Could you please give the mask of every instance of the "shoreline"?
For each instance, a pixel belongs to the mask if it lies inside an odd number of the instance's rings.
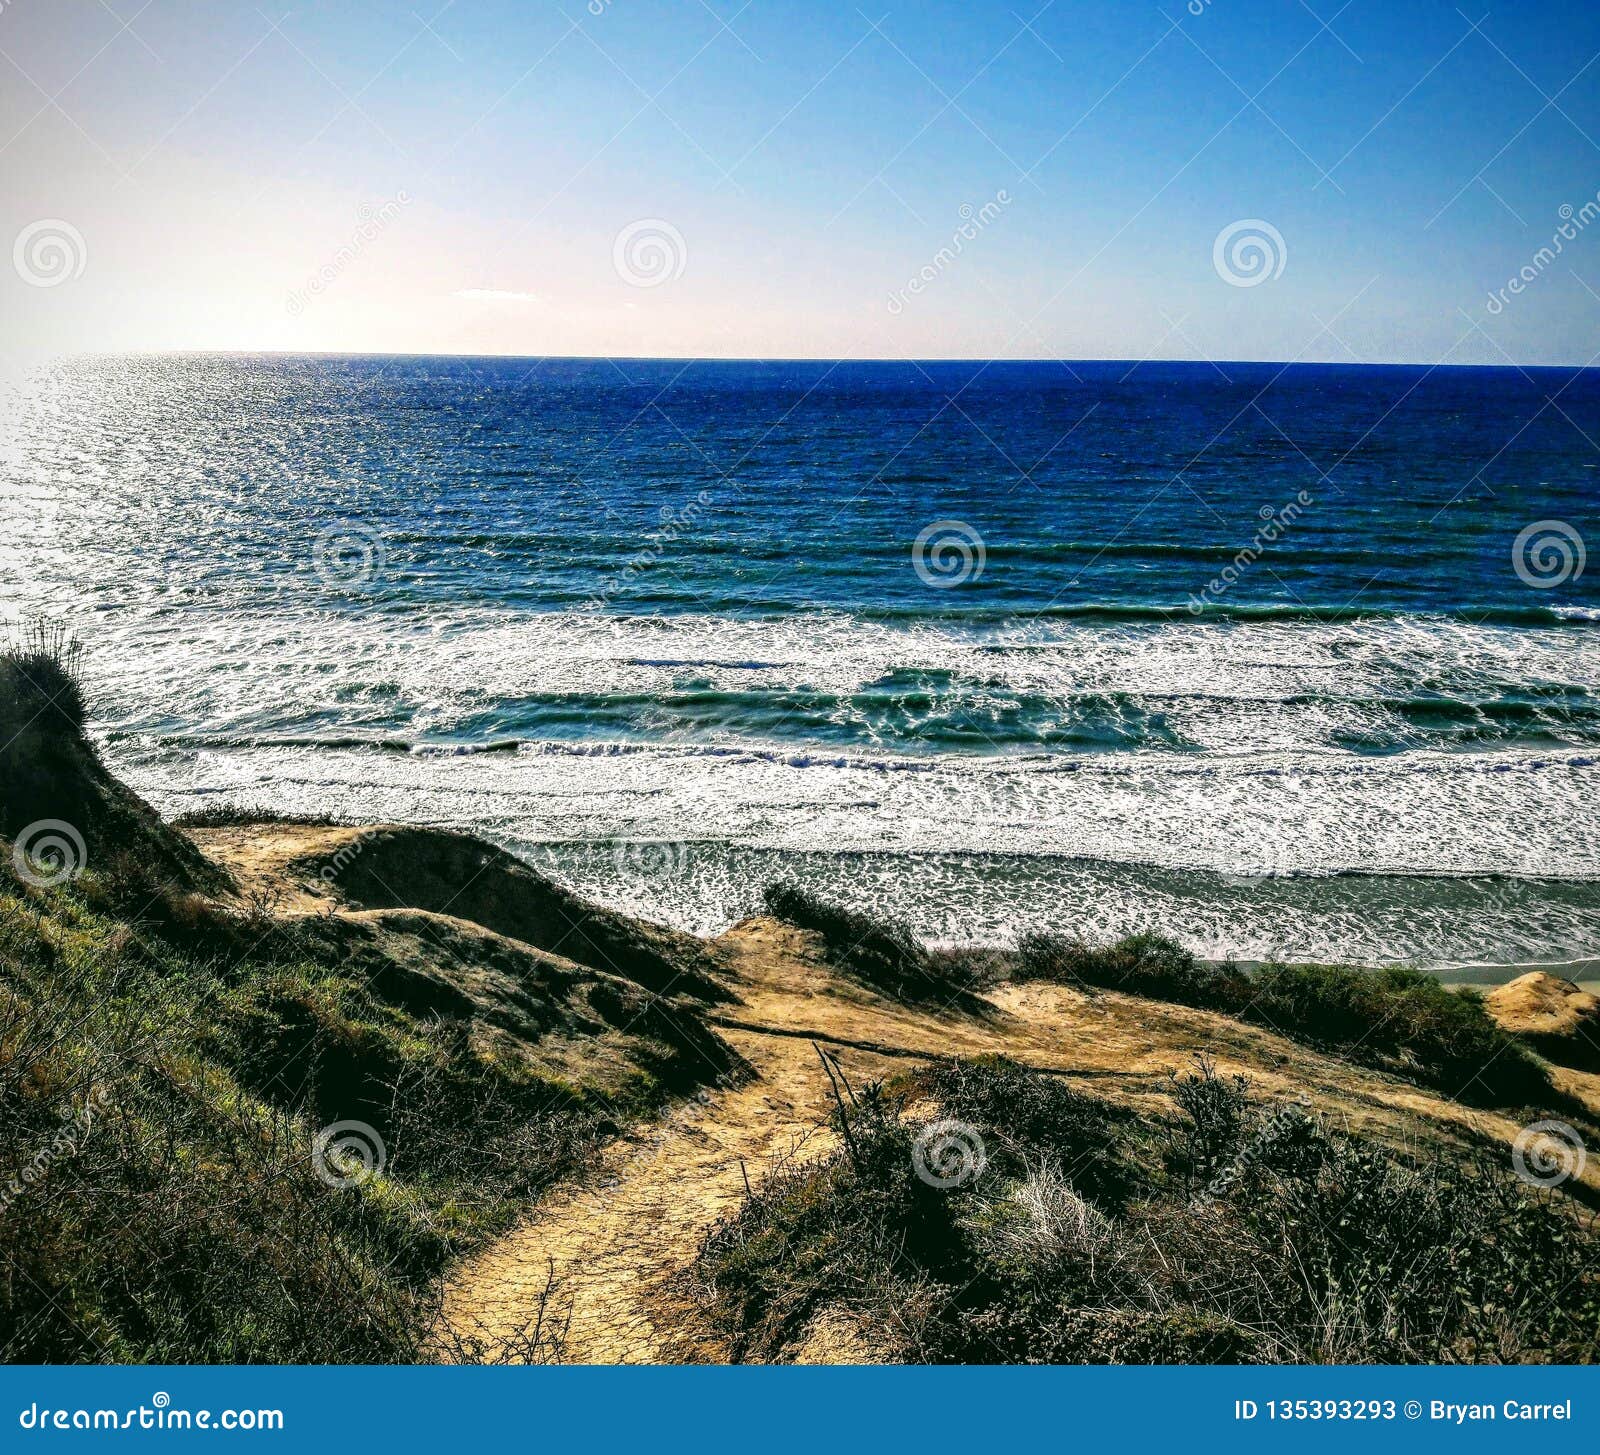
[[[763,911],[760,902],[765,885],[782,882],[810,885],[807,876],[778,872],[745,886],[736,903],[709,925],[688,923],[625,894],[611,893],[571,865],[556,866],[541,850],[576,848],[609,864],[621,863],[659,878],[658,887],[671,886],[687,865],[673,854],[683,845],[609,841],[526,846],[505,835],[484,835],[476,826],[397,818],[311,820],[297,822],[360,835],[377,830],[462,835],[481,841],[595,906],[709,944]],[[1081,936],[1092,943],[1110,942],[1130,933],[1165,933],[1185,944],[1202,964],[1255,970],[1264,965],[1335,965],[1364,971],[1399,966],[1420,970],[1450,987],[1493,987],[1537,971],[1588,987],[1600,985],[1600,954],[1431,956],[1379,950],[1358,957],[1291,948],[1264,954],[1209,953],[1198,944],[1200,925],[1177,914],[1149,925],[1089,924],[1065,914],[1022,930]],[[1018,935],[982,937],[922,933],[919,912],[939,896],[935,886],[910,899],[853,904],[848,894],[838,900],[881,920],[902,923],[929,951],[961,953],[1004,960],[1015,957]],[[215,824],[168,818],[168,825],[194,837],[218,827],[260,832],[276,824],[292,828],[298,820],[255,805]],[[1229,881],[1234,905],[1259,897],[1248,892],[1285,881],[1269,879],[1239,881],[1239,876],[1217,876],[1208,871],[1181,871]],[[1425,885],[1449,884],[1449,876],[1361,876],[1362,882],[1381,888],[1389,880],[1413,880]],[[808,856],[774,852],[775,866],[794,865]],[[899,856],[908,864],[926,864],[936,854]]]
[[[1175,932],[1202,959],[1416,965],[1445,980],[1488,984],[1535,968],[1600,977],[1600,879],[1505,874],[1377,871],[1251,875],[1211,867],[1110,860],[1099,856],[970,849],[956,841],[943,848],[888,845],[822,849],[787,842],[765,793],[742,805],[752,843],[724,837],[722,824],[699,823],[700,837],[672,837],[668,822],[683,805],[647,795],[654,782],[623,784],[605,796],[582,776],[490,795],[406,776],[388,787],[314,781],[280,764],[259,763],[249,775],[201,763],[178,775],[117,767],[160,811],[172,816],[217,804],[360,823],[400,822],[479,835],[581,894],[616,911],[712,938],[754,910],[767,883],[797,882],[862,912],[902,920],[928,944],[1005,948],[1029,931],[1069,932],[1104,941],[1143,931]],[[872,810],[873,818],[899,815],[897,799]],[[638,817],[632,833],[620,822],[628,812]],[[901,819],[900,835],[918,824]],[[818,811],[817,826],[835,823]]]
[[[1417,967],[1440,980],[1447,988],[1464,988],[1495,987],[1532,973],[1544,973],[1591,990],[1600,985],[1600,956],[1567,960],[1527,961],[1485,961],[1436,966]],[[1253,970],[1268,962],[1261,960],[1238,959],[1230,962],[1239,968]],[[1207,964],[1225,964],[1229,961],[1207,958]],[[1375,969],[1379,966],[1359,966],[1352,968]]]

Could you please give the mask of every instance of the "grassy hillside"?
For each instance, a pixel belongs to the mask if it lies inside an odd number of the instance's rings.
[[[1144,933],[1103,945],[1065,934],[1025,934],[1014,955],[965,949],[929,950],[903,924],[850,911],[794,886],[775,883],[764,894],[767,911],[790,924],[817,934],[830,960],[844,973],[906,1003],[975,1007],[978,992],[1002,980],[1055,982],[1091,993],[1106,989],[1224,1013],[1482,1106],[1535,1106],[1561,1100],[1530,1037],[1510,1033],[1489,1012],[1483,996],[1475,989],[1448,989],[1434,976],[1402,966],[1370,970],[1331,965],[1270,963],[1253,969],[1201,960],[1167,935]]]
[[[0,818],[8,838],[0,873],[0,1356],[12,1361],[389,1361],[422,1355],[447,1262],[514,1218],[539,1189],[576,1171],[626,1121],[707,1080],[737,1078],[738,1062],[697,1017],[707,979],[690,963],[671,974],[669,942],[605,917],[567,948],[598,963],[583,963],[427,910],[290,916],[242,887],[105,773],[85,739],[69,643],[45,640],[0,661]],[[409,865],[371,844],[361,871],[438,896],[464,848],[459,838],[443,846],[413,840]],[[560,1330],[533,1311],[520,1357],[554,1356]],[[532,903],[541,884],[529,873],[519,903]],[[558,910],[565,892],[543,885]]]
[[[834,1091],[834,1150],[777,1167],[705,1236],[689,1280],[699,1307],[733,1359],[782,1360],[842,1346],[854,1356],[933,1362],[1585,1362],[1600,1358],[1600,1247],[1581,1147],[1596,1143],[1595,1110],[1555,1084],[1548,1066],[1473,993],[1458,994],[1416,971],[1273,964],[1251,970],[1199,961],[1172,940],[1148,934],[1101,946],[1064,936],[1025,938],[1014,956],[930,955],[908,935],[787,889],[768,894],[768,908],[810,934],[823,960],[904,1007],[872,1016],[881,1027],[918,1024],[923,1045],[974,1043],[971,1019],[949,1019],[981,974],[993,988],[983,1037],[1037,1056],[1052,1040],[1034,1020],[1007,1027],[999,1007],[1072,1009],[1072,1035],[1170,1045],[1172,1032],[1148,1025],[1151,1001],[1196,1008],[1189,1047],[1214,1046],[1237,1059],[1250,1043],[1223,1029],[1229,1019],[1259,1028],[1257,1065],[1281,1089],[1275,1096],[1199,1055],[1190,1070],[1138,1091],[1141,1073],[1108,1068],[1102,1096],[1064,1078],[1093,1072],[1029,1067],[1002,1055],[957,1054]],[[1409,1105],[1462,1108],[1461,1132],[1400,1113],[1400,1138],[1363,1108],[1358,1131],[1351,1115],[1367,1097],[1405,1102],[1406,1081],[1431,1092]],[[1312,1064],[1360,1067],[1338,1097]],[[812,999],[801,1012],[807,1025],[832,1026]],[[1474,1130],[1508,1125],[1512,1147]],[[1286,1039],[1313,1048],[1312,1058],[1289,1058]]]
[[[1401,966],[1368,971],[1332,965],[1269,963],[1252,970],[1202,961],[1168,937],[1144,933],[1104,946],[1065,936],[1026,935],[1019,946],[1017,978],[1055,981],[1087,988],[1107,988],[1223,1012],[1400,1075],[1473,1104],[1517,1106],[1548,1102],[1553,1094],[1547,1070],[1534,1053],[1494,1021],[1477,991],[1446,989],[1436,977]]]
[[[836,1111],[837,1151],[774,1173],[707,1236],[693,1273],[699,1301],[735,1359],[785,1359],[818,1324],[844,1325],[854,1348],[875,1358],[933,1362],[1579,1362],[1600,1358],[1600,1241],[1564,1200],[1519,1183],[1498,1158],[1467,1162],[1432,1148],[1400,1157],[1294,1104],[1265,1104],[1205,1061],[1172,1082],[1173,1117],[1142,1116],[1004,1058],[942,1063],[843,1092]]]

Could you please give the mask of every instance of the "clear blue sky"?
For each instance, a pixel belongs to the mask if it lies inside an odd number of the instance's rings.
[[[1600,5],[1368,0],[1165,0],[863,4],[791,0],[436,0],[265,5],[209,0],[11,0],[0,11],[0,219],[8,249],[43,222],[65,221],[70,277],[56,287],[31,286],[50,256],[0,272],[12,340],[36,348],[247,348],[676,355],[1335,359],[1586,363],[1600,346],[1600,218],[1535,266],[1563,218],[1600,194]],[[1268,222],[1268,280],[1233,287],[1213,259],[1217,235],[1245,220]],[[1537,275],[1495,309],[1487,299],[1527,265]],[[988,204],[990,216],[953,249],[964,216]]]

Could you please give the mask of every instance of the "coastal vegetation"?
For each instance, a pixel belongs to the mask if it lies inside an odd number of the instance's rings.
[[[626,975],[488,942],[467,986],[439,977],[450,929],[417,916],[413,937],[330,916],[285,916],[243,890],[106,773],[86,738],[71,639],[38,637],[0,660],[0,826],[13,841],[0,863],[0,1344],[8,1361],[225,1362],[405,1361],[449,1351],[431,1346],[441,1273],[457,1255],[509,1223],[542,1188],[579,1170],[620,1125],[736,1067],[686,999],[667,1006]],[[553,1357],[558,1330],[533,1310],[522,1356]]]
[[[938,1361],[1578,1360],[1600,1355],[1593,1189],[1578,1176],[1513,1177],[1504,1138],[1553,1108],[1592,1141],[1593,1114],[1528,1046],[1562,1046],[1589,1024],[1574,997],[1516,1001],[1530,1035],[1507,1031],[1484,1002],[1411,971],[1207,964],[1159,935],[1098,946],[1067,936],[1027,937],[1014,953],[929,949],[908,931],[782,884],[766,890],[765,913],[710,943],[589,903],[491,845],[463,834],[223,806],[168,824],[106,769],[89,737],[75,641],[38,627],[0,661],[0,1352],[14,1362],[380,1362],[635,1357],[612,1331],[648,1325],[637,1304],[671,1288],[676,1357],[783,1360],[831,1320],[847,1329],[851,1357]],[[637,1201],[568,1210],[574,1227],[608,1226],[620,1241],[603,1315],[584,1314],[585,1242],[513,1270],[511,1325],[482,1326],[474,1288],[446,1309],[465,1262],[599,1177],[626,1183]],[[1130,1047],[1126,1065],[1093,1065],[1073,1006],[1093,1009],[1093,1036]],[[1385,1137],[1372,1129],[1397,1088],[1415,1104]],[[602,1324],[605,1337],[568,1346],[574,1317]],[[1454,1122],[1459,1101],[1499,1109],[1499,1119]],[[844,1071],[845,1048],[869,1059],[870,1075]],[[1317,1089],[1293,1102],[1282,1093],[1289,1076]]]
[[[1171,1084],[1172,1114],[1141,1117],[1003,1058],[940,1063],[857,1088],[835,1113],[842,1144],[826,1157],[780,1170],[707,1236],[693,1271],[698,1295],[739,1359],[780,1359],[819,1317],[842,1320],[875,1356],[922,1362],[1563,1362],[1593,1359],[1600,1350],[1600,1243],[1567,1213],[1492,1166],[1426,1151],[1403,1157],[1336,1127],[1313,1111],[1255,1098],[1243,1078],[1221,1076],[1205,1059]]]
[[[909,928],[901,921],[854,911],[794,884],[778,881],[763,890],[763,904],[769,914],[818,935],[827,955],[840,969],[877,990],[906,1001],[977,1006],[976,994],[1004,974],[1005,957],[975,949],[930,949],[922,945]]]
[[[1520,1105],[1550,1098],[1549,1077],[1536,1055],[1494,1021],[1476,990],[1446,988],[1436,976],[1400,966],[1368,970],[1329,965],[1268,963],[1248,970],[1234,964],[1203,961],[1165,935],[1140,934],[1102,946],[1069,935],[1025,935],[1019,945],[1016,977],[1121,991],[1228,1014],[1435,1088],[1462,1100],[1493,1105]]]

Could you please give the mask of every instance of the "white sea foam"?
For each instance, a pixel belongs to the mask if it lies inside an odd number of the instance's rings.
[[[772,620],[707,617],[613,617],[588,614],[511,615],[454,608],[399,615],[241,612],[224,601],[212,609],[139,612],[98,635],[92,664],[108,726],[149,733],[167,722],[199,734],[368,733],[404,739],[450,734],[500,712],[500,735],[515,734],[516,706],[529,698],[567,698],[576,713],[629,702],[653,732],[686,725],[649,712],[652,702],[689,692],[841,699],[818,709],[840,732],[869,733],[872,725],[852,697],[876,686],[886,704],[922,691],[957,708],[977,725],[980,751],[986,710],[1002,711],[1019,697],[1067,709],[1089,694],[1114,698],[1161,720],[1184,745],[1214,753],[1342,747],[1340,735],[1373,734],[1402,748],[1414,741],[1398,707],[1420,698],[1464,706],[1494,702],[1526,685],[1555,685],[1580,704],[1600,694],[1600,636],[1583,629],[1486,627],[1441,619],[1279,623],[1095,625],[1039,622],[979,629],[935,623],[887,624],[830,612]]]
[[[1587,953],[1600,900],[1593,886],[1571,886],[1510,906],[1502,894],[1397,893],[1395,879],[1355,881],[1330,874],[1600,876],[1594,821],[1595,761],[1578,755],[1424,753],[1368,762],[1279,753],[1205,762],[1153,753],[1110,755],[1071,769],[1049,756],[1013,759],[938,758],[915,772],[889,771],[893,760],[675,748],[597,754],[548,745],[511,754],[428,757],[350,749],[141,750],[123,762],[135,784],[169,811],[229,800],[372,819],[421,820],[477,831],[544,862],[587,894],[691,929],[715,931],[751,909],[763,880],[799,873],[858,903],[908,917],[925,934],[959,940],[1009,940],[1024,929],[1051,926],[1110,933],[1173,926],[1210,953],[1255,956],[1281,952],[1359,960],[1398,956],[1442,963],[1490,953],[1529,960]],[[688,843],[683,876],[666,880],[638,871],[609,845],[629,841]]]
[[[366,818],[421,819],[475,829],[517,846],[641,839],[716,843],[730,850],[1036,856],[1244,875],[1370,873],[1600,877],[1600,813],[1595,750],[1579,745],[1361,754],[1338,745],[1336,732],[1395,730],[1381,702],[1446,689],[1460,701],[1504,691],[1506,682],[1555,681],[1579,696],[1600,687],[1600,640],[1583,630],[1528,631],[1440,621],[1093,627],[1061,624],[976,633],[927,623],[897,627],[835,615],[765,622],[695,618],[494,617],[458,611],[417,618],[188,615],[168,626],[155,618],[95,651],[92,676],[113,760],[170,809],[224,797]],[[722,729],[664,732],[648,716],[687,680],[729,693],[833,693],[841,720],[862,687],[907,669],[945,675],[939,691],[1067,699],[1086,692],[1123,694],[1188,744],[1096,753],[1047,752],[1012,743],[1006,751],[919,752],[915,739],[742,737]],[[524,741],[518,751],[466,752],[520,736],[483,722],[531,695],[571,695],[578,737]],[[583,719],[626,696],[646,714],[633,739],[582,737]],[[412,747],[401,754],[327,745],[364,738]],[[726,885],[717,912],[732,913],[738,895]]]

